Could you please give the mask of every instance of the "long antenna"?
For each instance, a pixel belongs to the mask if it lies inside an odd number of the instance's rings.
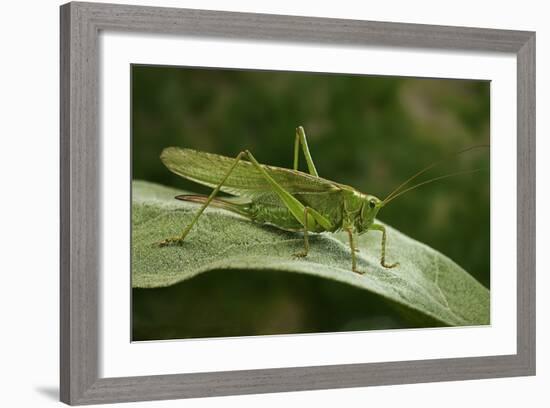
[[[385,202],[389,202],[388,200],[392,198],[393,195],[398,193],[400,189],[404,187],[409,183],[419,176],[423,174],[437,165],[443,162],[449,158],[455,157],[472,150],[480,148],[487,148],[491,146],[484,144],[482,145],[477,145],[466,148],[457,152],[454,152],[432,163],[419,171],[410,177],[394,189],[383,201]]]
[[[447,178],[460,175],[473,173],[481,171],[487,168],[477,168],[477,169],[461,171],[433,178],[422,182],[403,190],[396,194],[383,200],[383,205],[385,205],[396,198],[410,191],[426,184]]]

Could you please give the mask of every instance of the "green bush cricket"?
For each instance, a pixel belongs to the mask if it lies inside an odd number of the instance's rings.
[[[362,234],[370,230],[380,231],[382,235],[380,264],[385,268],[396,268],[400,263],[386,263],[387,232],[385,227],[374,220],[381,208],[397,197],[422,185],[456,175],[474,172],[480,169],[459,172],[433,178],[406,188],[407,184],[442,161],[433,162],[396,187],[383,201],[373,195],[360,192],[353,187],[319,177],[310,152],[303,127],[296,128],[293,169],[288,169],[260,164],[248,150],[243,150],[234,158],[171,146],[162,151],[161,160],[170,171],[182,177],[214,189],[209,196],[195,195],[181,195],[174,198],[203,204],[180,236],[166,239],[159,243],[160,246],[181,245],[206,208],[211,204],[238,214],[258,223],[269,224],[286,231],[303,232],[304,250],[294,255],[300,257],[307,257],[309,249],[308,233],[347,231],[351,253],[352,272],[365,273],[358,270],[354,234]],[[305,158],[309,173],[298,171],[300,146]],[[215,198],[220,191],[230,194],[234,197]],[[475,148],[488,146],[475,146],[456,153],[460,154]]]

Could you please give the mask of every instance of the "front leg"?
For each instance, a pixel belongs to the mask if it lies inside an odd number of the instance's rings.
[[[398,262],[391,264],[387,264],[385,259],[386,251],[386,243],[387,237],[386,230],[385,226],[384,226],[380,224],[373,224],[369,229],[381,231],[382,232],[381,251],[381,259],[380,264],[385,268],[389,268],[387,269],[393,268],[398,266],[399,264]]]

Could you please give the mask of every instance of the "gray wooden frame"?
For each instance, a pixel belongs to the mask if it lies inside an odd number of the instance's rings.
[[[85,404],[321,389],[531,375],[535,375],[535,33],[531,32],[287,16],[87,3],[69,3],[61,7],[61,193],[61,220],[60,393],[62,401],[69,404]],[[344,44],[357,46],[372,45],[514,53],[517,57],[517,209],[518,213],[517,308],[517,355],[341,365],[117,378],[100,378],[98,374],[99,285],[99,255],[100,238],[98,204],[100,196],[98,114],[98,35],[101,30],[252,39],[298,42]]]

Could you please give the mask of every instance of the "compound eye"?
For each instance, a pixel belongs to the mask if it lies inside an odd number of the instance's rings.
[[[376,205],[376,202],[374,200],[370,200],[369,203],[369,207],[372,209],[374,209]]]

